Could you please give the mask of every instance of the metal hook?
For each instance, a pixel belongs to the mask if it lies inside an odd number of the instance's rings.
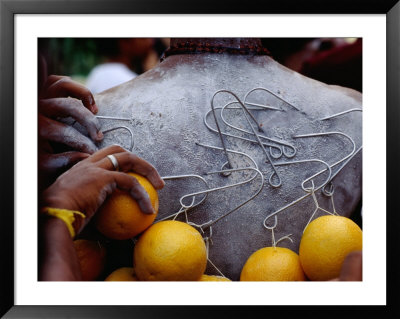
[[[242,152],[229,149],[226,149],[226,151],[232,153],[244,156],[248,158],[254,165],[254,167],[258,169],[258,165],[257,164],[253,158],[247,154]],[[204,144],[197,142],[195,142],[196,145],[200,146],[217,150],[225,151],[224,149],[216,146],[212,146]],[[224,167],[225,163],[221,166]]]
[[[272,157],[276,159],[280,158],[284,153],[281,148],[282,147],[271,144],[263,142],[264,146],[269,147],[271,156]],[[249,142],[253,143],[257,143],[257,141],[243,137],[237,135],[233,135],[229,133],[225,132],[221,132],[221,134],[225,136],[243,140]],[[206,127],[211,131],[215,133],[219,133],[216,129],[212,128],[210,124],[206,121],[208,116],[212,111],[213,110],[209,110],[205,115],[203,120]],[[277,154],[273,154],[272,149],[277,149],[278,153]],[[222,109],[222,107],[215,107],[215,110],[220,109]],[[231,109],[240,109],[238,108],[228,108]],[[284,155],[288,157],[286,154]],[[290,155],[291,157],[294,155]]]
[[[101,119],[107,119],[116,120],[127,121],[131,121],[131,119],[130,118],[116,117],[109,116],[95,115],[96,118]]]
[[[131,141],[130,150],[133,151],[134,143],[134,138],[133,133],[130,128],[129,128],[125,126],[120,126],[116,127],[102,131],[103,134],[119,129],[124,129],[128,131],[130,133],[131,137]]]
[[[206,180],[201,176],[193,174],[187,174],[185,175],[166,176],[161,178],[164,180],[182,179],[185,178],[197,178],[201,180],[206,186],[208,189],[209,187],[209,186]],[[198,203],[194,204],[195,196],[193,196],[192,204],[191,204],[188,206],[183,204],[183,198],[189,197],[185,195],[180,198],[180,201],[182,208],[187,209],[193,208],[199,205],[205,201],[208,195],[207,192],[205,195]]]
[[[250,183],[259,173],[261,178],[261,185],[257,192],[248,199],[227,213],[219,217],[217,220],[207,223],[207,227],[208,227],[237,210],[244,205],[249,202],[257,196],[261,191],[263,187],[264,182],[264,178],[262,174],[258,169],[257,163],[255,161],[252,157],[245,153],[233,150],[226,149],[226,151],[232,153],[244,156],[248,158],[254,165],[254,167],[248,167],[237,169],[235,170],[237,171],[249,169],[255,170],[256,174],[247,181],[235,184],[217,188],[208,191],[208,193],[219,190],[228,188],[229,187],[239,186],[245,183]],[[217,150],[224,151],[224,149],[220,147],[213,146],[202,144],[196,141],[196,145]],[[213,174],[219,173],[222,171],[211,172],[207,173],[208,175]],[[191,194],[193,195],[197,195],[199,194]],[[191,195],[189,194],[187,197]],[[232,171],[234,170],[229,170]]]
[[[254,122],[257,126],[259,131],[263,132],[263,130],[257,121],[247,108],[239,98],[236,94],[228,90],[218,90],[214,95],[211,101],[212,106],[214,115],[216,120],[215,110],[213,104],[215,95],[222,92],[226,93],[231,94],[239,103],[243,110],[243,113],[251,128],[255,137],[256,137],[258,143],[262,149],[266,156],[267,161],[271,164],[272,167],[274,172],[273,173],[269,178],[269,182],[272,187],[276,188],[281,186],[281,180],[271,159],[268,152],[266,150],[258,135],[250,121],[248,117],[249,116]],[[272,179],[275,174],[279,182],[276,184],[272,183]],[[222,111],[221,109],[221,113],[222,115]],[[222,139],[222,135],[220,135],[221,137]],[[226,149],[225,146],[224,149]]]
[[[329,135],[336,134],[344,136],[350,140],[353,145],[353,150],[346,156],[329,167],[333,167],[345,161],[353,156],[355,152],[356,146],[354,141],[350,136],[346,134],[341,132],[333,131],[333,132],[313,133],[293,136],[293,138],[294,138],[315,137]],[[328,183],[336,176],[338,172],[337,172],[331,176],[328,182]],[[327,169],[323,169],[325,170],[319,172],[318,174],[324,173],[323,172]],[[342,169],[343,167],[339,168]]]
[[[324,184],[323,184],[318,187],[288,204],[284,206],[272,213],[268,215],[266,219],[267,219],[293,206],[299,202],[313,194],[313,192],[315,192],[324,187]],[[344,158],[329,166],[331,169],[335,166],[339,164],[347,159],[349,159],[355,155],[354,148],[353,151],[348,155],[344,157]],[[355,144],[353,140],[347,135],[343,133],[339,132],[330,132],[326,133],[318,133],[312,136],[318,136],[324,134],[340,134],[345,136],[351,140],[355,149]],[[328,169],[324,169],[312,176],[315,177],[321,174],[327,170]],[[326,185],[335,177],[337,173],[330,176],[328,183],[325,184]],[[348,162],[350,161],[347,161],[343,164],[343,168]],[[308,135],[304,135],[304,137],[308,137],[312,135],[309,134]],[[300,135],[296,137],[303,137],[303,135]]]
[[[331,177],[329,181],[329,183],[322,188],[322,192],[328,197],[333,195],[334,191],[333,186],[331,182],[342,169],[354,158],[362,148],[362,146],[360,146],[351,156],[347,158],[347,159],[341,166]],[[325,187],[330,186],[330,190],[325,189],[327,188]],[[339,163],[335,163],[332,167],[340,163],[339,161]]]
[[[286,157],[290,158],[294,157],[297,151],[294,146],[285,142],[274,139],[271,138],[264,135],[258,134],[259,137],[280,145],[282,145],[282,149],[279,148],[282,155],[282,151]],[[239,103],[240,105],[240,102],[235,102],[235,101],[227,104],[221,108],[221,118],[224,123],[228,126],[234,129],[244,133],[254,135],[254,130],[251,132],[233,125],[226,120],[223,114],[224,110],[227,109],[232,109],[226,107],[230,105],[230,104]],[[272,150],[270,149],[271,156],[276,159],[280,157],[276,157],[272,154]],[[255,122],[256,122],[258,127],[260,128],[261,127],[255,119],[256,118],[252,117]],[[293,150],[290,152],[286,151],[286,147]],[[261,142],[255,141],[252,142],[256,143],[260,143]],[[279,147],[273,146],[277,149]],[[251,126],[250,122],[249,125]],[[266,145],[265,143],[262,144]],[[246,109],[249,110],[249,108]]]
[[[255,174],[247,180],[240,182],[227,185],[210,189],[192,193],[183,196],[180,201],[182,207],[187,207],[183,204],[183,200],[188,197],[199,195],[206,194],[216,191],[222,190],[238,186],[248,183],[255,179],[256,175],[258,174]],[[253,170],[259,173],[258,169],[250,167],[246,167],[244,168],[230,169],[225,171],[233,172],[247,170]],[[224,172],[220,170],[221,171],[214,171],[206,173],[206,175],[216,174],[219,173]]]
[[[252,200],[260,193],[262,189],[264,184],[264,180],[263,175],[258,169],[251,167],[244,167],[246,168],[241,168],[232,170],[230,171],[251,170],[252,170],[256,172],[256,173],[253,177],[248,180],[244,182],[234,184],[221,187],[217,188],[214,189],[214,191],[228,188],[245,184],[250,182],[255,179],[257,175],[260,175],[261,181],[259,189],[250,197],[237,206],[221,216],[215,220],[207,224],[204,228],[207,228],[234,212]],[[206,174],[213,174],[220,173],[220,171],[216,171],[214,172],[210,172]]]
[[[245,95],[244,99],[245,103],[251,105],[255,105],[252,103],[246,102],[247,97],[253,92],[257,90],[261,90],[265,91],[274,96],[280,100],[284,102],[292,107],[298,111],[300,111],[297,107],[287,101],[279,96],[268,89],[262,87],[258,87],[251,90]],[[280,109],[278,109],[282,111],[284,110]],[[257,105],[255,106],[259,106],[261,105]]]
[[[276,214],[274,217],[274,225],[272,226],[267,226],[266,222],[268,218],[268,217],[264,219],[263,224],[265,228],[271,230],[272,242],[272,246],[275,247],[281,241],[285,239],[287,239],[291,241],[293,244],[293,240],[289,237],[293,234],[289,234],[282,237],[278,240],[276,242],[275,238],[275,234],[274,229],[276,228],[278,220]]]
[[[355,108],[351,109],[341,112],[325,117],[319,120],[321,121],[331,119],[339,116],[345,114],[352,112],[358,111],[362,112],[362,109],[358,108]]]
[[[289,162],[283,162],[275,163],[276,166],[281,166],[286,165],[297,164],[313,162],[318,162],[324,164],[329,172],[327,179],[325,181],[320,187],[323,187],[328,184],[328,183],[331,179],[332,172],[330,167],[329,164],[322,160],[318,159],[307,159],[305,160],[300,160]],[[306,192],[309,192],[313,190],[311,189],[314,189],[314,183],[313,183],[312,179],[317,176],[321,174],[321,172],[319,172],[309,177],[302,181],[301,185],[302,189]],[[310,181],[312,182],[313,188],[311,188],[307,188],[303,185],[309,181]],[[326,168],[325,170],[322,172],[325,172]]]
[[[231,168],[233,168],[232,164],[230,161],[226,148],[224,140],[223,135],[219,126],[219,124],[216,115],[214,105],[214,97],[221,91],[217,91],[213,96],[211,99],[211,105],[212,111],[216,125],[221,142],[227,159],[228,165]]]
[[[274,225],[272,226],[267,226],[266,222],[269,217],[265,218],[263,222],[263,224],[266,229],[273,230],[275,228],[276,228],[278,220],[276,215],[272,216],[274,217]]]

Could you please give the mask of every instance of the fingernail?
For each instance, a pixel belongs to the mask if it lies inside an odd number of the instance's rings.
[[[97,136],[99,140],[103,139],[104,136],[102,132],[100,131],[98,131]]]

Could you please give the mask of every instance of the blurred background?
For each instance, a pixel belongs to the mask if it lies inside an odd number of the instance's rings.
[[[149,70],[158,64],[163,53],[169,46],[170,38],[39,38],[38,43],[39,51],[44,57],[48,65],[48,74],[66,75],[88,87],[94,94],[109,88],[127,81]],[[261,38],[262,43],[270,52],[272,57],[281,64],[304,75],[325,83],[348,87],[362,92],[362,39],[358,38]]]

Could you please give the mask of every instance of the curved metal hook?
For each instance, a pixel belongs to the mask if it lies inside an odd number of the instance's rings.
[[[292,107],[298,111],[300,111],[297,107],[287,101],[279,96],[268,89],[262,87],[258,87],[251,90],[245,95],[244,100],[245,102],[246,100],[246,99],[252,92],[257,90],[261,90],[265,91],[274,96],[280,100],[284,102]],[[250,105],[252,105],[248,103],[246,101],[245,103]]]
[[[259,131],[263,132],[263,130],[254,117],[243,103],[236,94],[228,90],[218,90],[214,95],[211,101],[212,106],[214,115],[216,120],[215,112],[213,104],[215,95],[222,92],[230,94],[239,102],[239,104],[242,108],[244,113],[243,113],[251,128],[255,137],[256,137],[258,143],[262,149],[266,156],[267,161],[271,164],[272,167],[274,172],[269,179],[269,182],[272,187],[276,188],[281,186],[281,180],[277,171],[269,155],[259,137],[259,136],[255,130],[248,117],[249,116],[257,125]],[[276,184],[272,183],[272,179],[275,174],[279,182]],[[222,111],[221,109],[221,113],[222,115]],[[226,149],[225,146],[224,149]]]
[[[251,182],[258,175],[260,175],[261,179],[260,187],[259,188],[251,197],[244,201],[233,209],[226,213],[221,216],[215,220],[207,224],[204,228],[209,227],[217,222],[223,218],[224,218],[237,210],[255,198],[260,193],[262,189],[264,184],[264,180],[263,175],[258,169],[250,167],[245,167],[247,168],[236,169],[239,170],[245,170],[249,169],[254,171],[257,173],[252,178],[246,181],[246,183]],[[220,173],[220,171],[215,171],[217,172],[211,172],[207,174],[213,174]],[[228,185],[229,187],[233,187],[233,185]],[[244,184],[243,181],[240,185]],[[228,187],[223,187],[223,188],[227,188]],[[218,188],[221,189],[223,189],[222,188]]]
[[[328,116],[327,116],[323,118],[319,120],[321,121],[331,119],[339,116],[342,115],[352,112],[358,111],[362,112],[362,109],[358,108],[355,108],[351,109],[341,112]]]
[[[326,185],[322,188],[322,192],[327,196],[329,197],[333,195],[334,191],[333,186],[331,183],[332,181],[337,175],[358,153],[362,148],[362,146],[361,146],[349,157],[348,158],[341,166],[331,177],[327,185]],[[330,188],[328,191],[325,187],[330,186]],[[338,164],[339,163],[335,163],[332,167]]]
[[[278,146],[271,144],[263,142],[263,146],[269,147],[271,156],[275,159],[276,159],[280,158],[284,153],[286,157],[288,157],[286,153],[284,152],[280,146]],[[254,140],[243,137],[237,135],[233,135],[229,133],[220,131],[222,132],[220,133],[225,136],[240,139],[248,142],[255,143],[257,144],[258,142]],[[206,127],[211,131],[215,133],[219,133],[216,129],[212,128],[210,124],[206,121],[208,116],[212,111],[213,110],[209,110],[205,115],[203,120]],[[271,149],[277,149],[279,153],[275,154],[274,154]],[[222,109],[222,107],[215,107],[215,110],[220,109]],[[234,108],[228,108],[231,109],[236,109]],[[291,157],[295,155],[290,155]],[[235,103],[237,102],[232,102]],[[240,108],[235,108],[238,109]]]
[[[288,143],[271,138],[261,134],[257,134],[258,136],[259,137],[280,145],[282,145],[282,149],[281,151],[286,157],[291,158],[295,156],[297,151],[295,147],[292,145]],[[236,130],[247,134],[254,135],[254,130],[251,132],[233,125],[226,120],[223,114],[225,109],[232,109],[226,107],[230,105],[230,104],[237,103],[241,104],[239,103],[241,102],[230,102],[221,108],[221,118],[222,120],[227,126],[232,128]],[[286,148],[291,149],[293,150],[290,152],[286,151]],[[255,119],[254,120],[257,124],[258,127],[261,127]],[[271,155],[275,158],[272,154],[270,150]],[[259,141],[253,141],[256,143]],[[249,125],[251,126],[250,122]],[[247,110],[249,110],[248,107]],[[275,148],[277,148],[276,145]]]
[[[228,149],[226,149],[226,151],[232,153],[241,155],[247,157],[254,165],[254,167],[258,169],[258,165],[257,164],[253,158],[247,154],[242,152]],[[197,142],[195,142],[196,145],[204,147],[213,149],[218,150],[224,151],[224,149],[219,147],[213,146],[208,145]],[[222,167],[224,167],[225,163],[224,163]]]
[[[318,162],[324,164],[327,168],[329,172],[329,174],[327,178],[323,184],[318,188],[323,187],[328,184],[331,178],[332,173],[331,168],[328,163],[322,160],[316,159],[309,159],[305,160],[300,160],[289,162],[285,162],[275,163],[275,165],[279,166],[286,165],[297,164],[313,162]],[[309,192],[316,188],[315,187],[309,188],[305,188],[304,184],[311,180],[322,173],[318,172],[310,177],[306,178],[301,184],[302,189],[307,192]]]
[[[256,178],[257,174],[255,174],[252,176],[247,180],[240,182],[227,185],[206,190],[188,194],[181,197],[180,204],[181,202],[182,207],[186,207],[183,203],[183,199],[189,197],[198,195],[207,194],[212,192],[226,189],[242,185],[250,182]],[[226,171],[233,172],[247,170],[253,170],[259,173],[258,169],[251,167],[244,167],[246,168],[241,168],[225,170]],[[205,173],[208,175],[224,172],[225,171],[214,171],[212,172]]]
[[[216,116],[214,104],[214,99],[217,94],[222,91],[217,91],[213,96],[211,99],[211,105],[212,111],[216,125],[221,142],[225,153],[226,159],[227,157],[228,164],[230,168],[233,168],[232,164],[230,161],[226,148],[224,140],[221,129],[220,129],[218,121]]]
[[[95,115],[96,118],[101,119],[108,119],[115,120],[126,121],[130,121],[133,119],[120,117],[107,116],[99,115]]]
[[[188,174],[184,175],[182,175],[166,176],[161,178],[164,180],[183,179],[186,178],[197,178],[201,180],[206,186],[208,189],[209,187],[209,186],[207,182],[202,176],[194,174]],[[182,196],[180,199],[181,206],[185,209],[188,209],[193,208],[199,205],[205,201],[208,195],[207,192],[205,195],[198,203],[194,204],[195,196],[193,196],[192,204],[189,205],[189,206],[181,204],[183,203],[183,198],[185,198],[188,196],[186,195]]]
[[[276,228],[278,220],[276,215],[272,216],[274,217],[274,225],[272,226],[268,226],[267,227],[266,222],[269,217],[265,218],[263,222],[263,224],[266,229],[273,230],[275,228]]]
[[[336,134],[344,136],[348,139],[350,140],[353,145],[353,150],[346,156],[329,167],[333,167],[345,161],[353,156],[355,152],[356,146],[354,140],[348,135],[344,133],[336,131],[332,131],[334,132],[313,133],[293,136],[293,138],[294,138],[315,137],[329,135]],[[335,172],[330,178],[328,182],[328,183],[336,176],[338,172]],[[325,169],[316,174],[321,174],[327,170]],[[342,169],[343,167],[339,168]]]
[[[272,213],[267,216],[267,219],[287,209],[301,201],[306,198],[312,195],[313,192],[309,192],[288,204],[284,206]],[[355,154],[354,149],[353,150],[353,151],[342,159],[331,165],[329,165],[331,169],[335,166],[348,159],[349,160],[345,162],[340,169],[342,169],[350,160]],[[313,135],[314,136],[318,136],[324,134],[341,134],[345,136],[351,140],[355,149],[355,144],[354,142],[350,137],[343,133],[339,132],[331,132],[327,133],[317,133],[317,135]],[[335,174],[331,175],[328,182],[325,186],[329,185],[330,181],[336,176],[337,172]],[[312,176],[315,177],[321,174],[327,170],[328,169],[324,169]],[[321,185],[313,190],[315,192],[324,187],[323,185]],[[303,137],[308,137],[312,135],[306,135],[306,136]],[[360,148],[357,152],[362,148],[361,146]],[[297,137],[301,137],[303,136],[299,136]]]
[[[123,126],[119,126],[117,127],[116,127],[102,131],[103,134],[116,130],[120,129],[124,129],[128,131],[130,133],[131,139],[130,151],[133,151],[134,143],[134,138],[133,133],[129,127]]]

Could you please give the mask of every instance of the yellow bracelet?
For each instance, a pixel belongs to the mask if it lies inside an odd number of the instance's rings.
[[[84,218],[86,217],[82,212],[65,209],[63,209],[48,207],[44,207],[41,211],[46,214],[60,219],[63,220],[67,227],[69,231],[72,238],[76,237],[75,236],[75,231],[73,226],[72,225],[75,220],[75,218],[74,214],[76,214]]]

